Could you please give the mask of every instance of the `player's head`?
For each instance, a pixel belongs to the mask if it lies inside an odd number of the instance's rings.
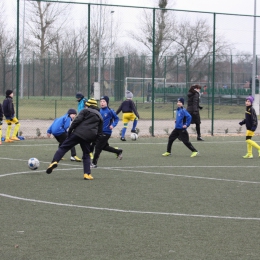
[[[11,97],[13,97],[12,93],[13,95],[13,91],[8,89],[7,91],[6,89],[6,97],[9,97],[11,94]]]
[[[177,104],[179,107],[183,107],[184,105],[184,98],[180,97],[179,99],[178,97]]]
[[[249,97],[246,97],[246,103],[245,101],[246,105],[246,106],[250,106],[253,105],[254,99],[255,98],[251,96],[247,96]]]
[[[93,98],[91,98],[89,99],[85,102],[85,104],[87,107],[97,108],[97,101]]]
[[[77,115],[77,111],[75,109],[71,108],[70,108],[67,113],[73,120]]]
[[[100,106],[101,108],[106,107],[108,107],[109,101],[109,97],[107,96],[102,96],[100,99]]]
[[[84,96],[81,92],[77,92],[76,94],[76,98],[78,101],[78,102],[82,100],[84,97]]]
[[[126,98],[128,99],[132,99],[133,97],[133,93],[132,92],[127,90],[126,93]]]

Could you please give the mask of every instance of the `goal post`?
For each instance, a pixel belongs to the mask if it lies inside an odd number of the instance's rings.
[[[138,98],[137,97],[143,100],[143,102],[150,102],[152,97],[152,83],[154,79],[154,88],[161,88],[161,87],[165,88],[166,84],[166,78],[146,78],[130,77],[126,77],[125,80],[125,91],[128,90],[132,92],[134,96],[134,97]]]

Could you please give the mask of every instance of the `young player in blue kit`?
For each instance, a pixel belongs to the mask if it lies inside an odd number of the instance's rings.
[[[70,125],[73,120],[77,115],[77,113],[75,109],[69,109],[67,113],[64,115],[54,120],[54,121],[48,129],[47,132],[47,136],[50,137],[51,135],[52,134],[59,143],[59,148],[63,142],[64,142],[68,135],[67,131],[70,126]],[[72,147],[71,150],[71,156],[70,160],[72,161],[81,162],[81,160],[80,158],[76,156],[76,151],[75,147]]]
[[[166,156],[170,156],[171,154],[171,150],[173,142],[178,138],[183,142],[186,147],[192,151],[191,157],[194,157],[198,155],[198,152],[193,146],[189,140],[189,135],[187,131],[187,129],[190,125],[191,121],[191,116],[186,110],[183,106],[184,106],[184,100],[183,98],[179,98],[177,102],[177,108],[176,115],[175,128],[171,133],[168,140],[167,151],[161,155]]]
[[[103,119],[103,125],[102,134],[98,139],[95,146],[95,151],[93,160],[91,166],[91,168],[96,168],[98,160],[102,151],[102,150],[110,152],[116,154],[118,159],[122,160],[122,154],[123,150],[121,149],[117,149],[113,147],[109,146],[109,145],[108,141],[111,136],[113,128],[117,125],[119,121],[119,117],[116,114],[114,110],[109,108],[108,106],[109,102],[109,97],[107,96],[102,96],[100,99],[100,113]]]

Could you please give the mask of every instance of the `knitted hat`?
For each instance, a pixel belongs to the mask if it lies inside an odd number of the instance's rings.
[[[71,115],[69,114],[77,114],[77,111],[74,109],[70,108],[67,113],[67,114]]]
[[[107,104],[108,107],[109,101],[109,97],[107,96],[103,96],[99,99],[101,100],[105,100]]]
[[[252,103],[250,104],[253,104],[254,100],[254,97],[250,96],[249,96],[245,99],[248,100]]]
[[[180,97],[179,99],[178,97],[178,101],[180,101],[184,106],[184,98]]]
[[[97,107],[97,101],[95,99],[91,98],[84,104],[89,107],[92,106]]]
[[[11,93],[12,95],[13,91],[8,89],[7,91],[6,89],[6,97],[10,96]]]
[[[76,97],[77,99],[81,99],[85,97],[84,96],[81,92],[77,92]]]
[[[132,98],[133,98],[133,93],[127,90],[126,93],[126,97],[127,99]]]

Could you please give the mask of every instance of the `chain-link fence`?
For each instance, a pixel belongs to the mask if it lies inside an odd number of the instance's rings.
[[[0,90],[3,96],[8,88],[16,90],[14,99],[19,119],[52,119],[63,114],[69,107],[76,107],[75,94],[80,91],[87,97],[95,96],[93,89],[94,82],[98,82],[100,95],[108,95],[116,105],[123,99],[126,87],[133,92],[137,103],[151,103],[144,112],[144,119],[153,120],[159,119],[155,104],[170,105],[169,115],[172,115],[172,103],[180,96],[186,97],[190,85],[199,83],[202,87],[202,102],[208,104],[207,118],[214,120],[214,105],[239,106],[244,104],[244,98],[251,93],[252,84],[255,84],[256,93],[259,93],[258,68],[258,59],[256,55],[256,71],[252,73],[252,65],[254,58],[251,51],[253,44],[253,26],[254,16],[195,12],[171,9],[134,7],[114,5],[49,1],[31,1],[18,2],[9,16],[9,32],[16,27],[16,32],[12,37],[17,39],[15,46],[10,43],[12,38],[7,30],[2,36],[6,43],[2,46],[0,65]],[[158,83],[158,78],[163,80]],[[43,107],[48,107],[47,112]]]

